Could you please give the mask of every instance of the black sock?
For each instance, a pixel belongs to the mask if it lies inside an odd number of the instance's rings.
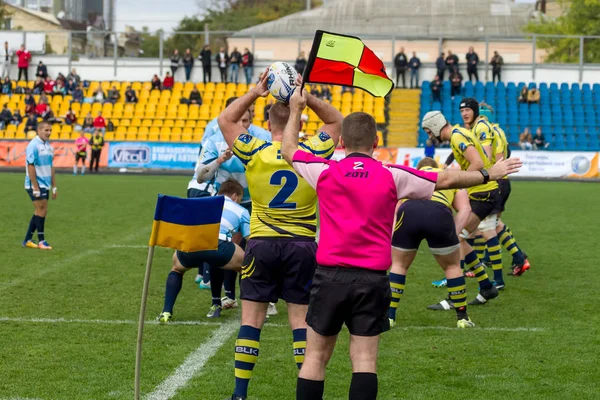
[[[297,381],[296,396],[296,400],[322,400],[324,391],[324,381],[317,381],[300,378],[299,377]]]
[[[208,263],[204,263],[201,272],[202,277],[203,275],[203,283],[206,284],[210,283],[210,266]]]
[[[378,388],[377,374],[373,373],[353,373],[350,387],[349,400],[376,400],[377,396]]]
[[[27,241],[31,240],[36,229],[36,217],[34,214],[30,220],[28,230],[25,239],[25,241]]]
[[[224,269],[214,267],[210,267],[211,285],[212,304],[215,305],[221,306],[221,289],[223,284],[224,278]]]
[[[167,277],[165,295],[164,303],[163,312],[173,313],[173,308],[177,297],[181,289],[183,276],[182,274],[174,271],[171,271]]]
[[[237,273],[236,271],[226,270],[224,272],[224,281],[225,295],[229,298],[235,300],[236,297],[235,292],[236,285]]]
[[[37,216],[35,216],[35,223],[36,229],[38,233],[38,238],[40,242],[45,240],[44,229],[45,217]]]

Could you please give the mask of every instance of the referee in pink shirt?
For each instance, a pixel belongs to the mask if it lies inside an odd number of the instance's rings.
[[[438,173],[421,171],[398,165],[384,165],[371,157],[378,141],[375,119],[368,114],[359,112],[348,115],[342,123],[341,146],[345,149],[346,157],[340,161],[326,160],[298,149],[298,136],[302,112],[306,106],[306,91],[296,90],[290,101],[290,116],[284,131],[281,152],[286,161],[316,190],[320,209],[320,240],[316,256],[318,265],[312,284],[307,319],[308,329],[305,361],[299,374],[296,396],[296,400],[322,400],[324,389],[325,368],[333,352],[338,334],[345,323],[350,333],[350,355],[353,371],[349,400],[373,400],[377,398],[378,384],[376,370],[379,336],[390,328],[387,313],[391,297],[387,271],[391,264],[391,242],[395,207],[398,199],[430,199],[434,190],[469,187],[498,179],[518,171],[522,164],[519,159],[509,159],[498,162],[489,170],[473,171],[461,171],[449,170]]]

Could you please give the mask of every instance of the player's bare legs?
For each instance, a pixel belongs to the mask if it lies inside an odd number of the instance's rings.
[[[333,352],[337,339],[337,335],[331,336],[324,336],[315,332],[312,328],[307,327],[307,342],[306,355],[301,369],[299,375],[296,396],[296,400],[321,400],[323,396],[324,386],[325,370]]]
[[[243,261],[244,255],[244,250],[237,244],[235,244],[235,252],[233,256],[229,262],[224,266],[222,268],[226,270],[230,270],[238,272],[242,271],[241,270],[241,266]]]
[[[254,328],[261,329],[266,319],[266,311],[269,303],[264,303],[251,301],[247,300],[241,300],[242,308],[242,314],[241,325],[246,325],[250,326]]]
[[[377,372],[376,374],[379,339],[379,335],[370,337],[366,336],[362,336],[350,335],[350,347],[349,349],[353,372],[349,397],[350,400],[358,399],[363,400],[376,400],[378,389]]]

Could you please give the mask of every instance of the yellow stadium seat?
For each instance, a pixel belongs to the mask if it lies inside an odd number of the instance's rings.
[[[142,90],[147,90],[147,91],[151,90],[152,84],[151,86],[151,82],[147,81],[148,82],[143,82],[142,85]]]
[[[141,119],[137,118],[135,118],[131,121],[131,125],[130,126],[134,127],[138,127],[142,125],[142,123]]]
[[[175,91],[179,91],[183,90],[183,86],[184,87],[182,82],[175,82],[172,90]],[[193,84],[192,85],[193,87]]]
[[[146,141],[148,140],[149,134],[146,132],[138,132],[137,139],[139,141]]]
[[[129,141],[133,141],[137,140],[137,134],[136,132],[132,132],[128,131],[125,135],[125,140]]]
[[[200,127],[196,127],[194,130],[194,135],[199,135],[197,134],[203,135],[204,131],[204,128]]]
[[[144,114],[143,118],[150,119],[156,118],[155,117],[156,115],[156,111],[154,110],[146,110],[144,113]]]
[[[134,117],[134,113],[129,111],[125,111],[123,114],[123,118],[130,119],[132,119]]]
[[[196,121],[193,119],[188,119],[185,124],[185,127],[192,128],[194,128],[196,125]]]
[[[175,121],[175,125],[173,126],[178,127],[180,127],[181,128],[185,126],[185,121],[183,120],[179,119]]]
[[[20,132],[20,131],[15,134],[15,139],[26,139],[26,134],[24,132]],[[69,134],[64,134],[67,136],[66,139],[67,140],[69,140],[70,139]],[[63,139],[61,136],[61,141]],[[60,135],[62,136],[63,134]]]
[[[127,127],[123,126],[119,126],[118,128],[117,126],[116,133],[120,134],[124,134],[123,135],[127,132]]]
[[[121,119],[119,125],[122,126],[129,126],[131,125],[131,121],[129,119],[125,118],[126,119]]]
[[[191,133],[183,133],[181,137],[181,141],[184,142],[191,142],[193,139],[193,134]]]
[[[196,126],[197,127],[201,128],[205,128],[207,124],[207,122],[205,121],[197,121]]]
[[[14,131],[5,131],[4,136],[5,139],[14,139],[15,137],[16,132]]]
[[[71,125],[65,125],[67,124],[61,126],[61,132],[67,133],[71,133],[73,129]]]
[[[124,110],[124,104],[122,103],[118,103],[113,106],[113,112],[118,112],[116,111],[123,112]]]
[[[115,134],[114,132],[106,132],[104,136],[105,140],[109,141],[110,140],[114,140]]]
[[[150,133],[148,136],[148,141],[158,141],[159,139],[159,134],[157,133]]]
[[[173,127],[175,124],[173,119],[168,119],[164,121],[164,125],[162,126],[167,127]]]
[[[124,141],[125,139],[125,133],[116,132],[115,135],[115,140],[120,141]]]
[[[201,132],[200,134],[196,133],[193,136],[192,141],[195,142],[200,142],[202,140],[203,136],[203,135]]]
[[[195,85],[198,90],[202,93],[203,93],[205,89],[205,84],[203,82],[199,82]]]
[[[163,126],[160,131],[160,134],[163,135],[170,135],[171,133],[171,127],[165,126]]]
[[[158,127],[151,127],[149,131],[150,134],[154,134],[158,135],[160,133],[161,129]]]
[[[182,127],[176,126],[173,128],[172,129],[172,134],[176,134],[180,135],[182,132]]]
[[[168,111],[166,115],[166,118],[170,119],[174,119],[178,118],[178,116],[177,112]]]
[[[163,142],[167,142],[171,141],[171,134],[163,134],[161,131],[161,134],[159,136],[159,141]]]
[[[385,124],[386,120],[385,122],[385,116],[381,115],[377,115],[379,116],[375,116],[375,120],[377,124]]]
[[[213,82],[209,82],[204,85],[204,91],[207,92],[214,92],[216,87],[215,83]]]
[[[131,84],[133,90],[139,91],[142,89],[142,85],[141,82],[133,82],[132,85]]]
[[[60,133],[60,125],[55,124],[53,125],[52,126],[52,134],[53,134],[57,133],[56,134]]]
[[[53,140],[59,140],[59,133],[53,133],[50,135],[50,139]]]
[[[145,119],[143,120],[141,125],[147,127],[153,126],[152,125],[152,120],[150,119]]]
[[[156,113],[154,118],[157,118],[162,119],[166,118],[166,111],[162,110],[158,110]]]
[[[182,138],[182,135],[180,134],[172,134],[170,138],[170,141],[175,142],[180,142]]]
[[[142,126],[138,128],[138,134],[140,134],[145,133],[145,134],[149,133],[149,127],[147,126]]]
[[[162,127],[164,122],[162,119],[156,119],[153,121],[152,122],[151,126]]]
[[[192,127],[184,127],[182,130],[182,135],[184,135],[188,134],[192,135],[194,130]]]

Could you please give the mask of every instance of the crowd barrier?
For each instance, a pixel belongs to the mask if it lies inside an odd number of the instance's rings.
[[[151,169],[193,170],[199,156],[199,145],[194,143],[134,142],[110,142],[104,146],[100,162],[101,167],[118,168]],[[514,176],[530,178],[599,178],[599,152],[517,151],[513,151],[511,156],[520,158],[524,164],[520,172]],[[424,150],[420,148],[380,148],[375,150],[375,158],[383,162],[415,167],[424,156]],[[24,167],[27,141],[0,141],[0,167]],[[52,141],[55,152],[54,166],[59,167],[71,167],[75,159],[75,146],[73,142]],[[441,166],[451,152],[450,149],[436,149],[435,159]],[[338,148],[334,155],[335,160],[343,158],[344,151]]]

